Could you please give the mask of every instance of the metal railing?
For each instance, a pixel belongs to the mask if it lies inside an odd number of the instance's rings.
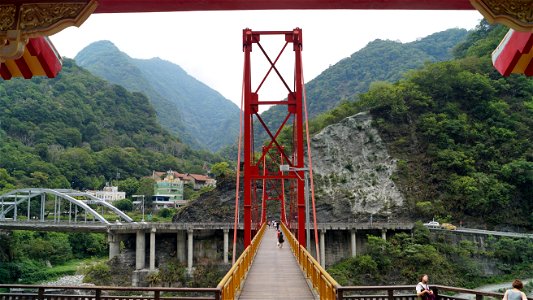
[[[337,289],[337,299],[340,300],[419,300],[415,292],[415,286],[411,285],[402,285],[400,286],[339,286]],[[483,300],[486,296],[490,299],[503,299],[503,293],[488,292],[440,285],[431,285],[430,288],[432,289],[437,300],[465,300],[475,298],[475,300]],[[458,294],[463,294],[472,295],[472,297],[456,296]],[[533,298],[528,298],[529,300],[533,300]]]
[[[237,288],[245,277],[246,271],[243,267],[240,271],[234,270],[228,274],[217,288],[174,288],[152,287],[115,287],[93,286],[54,286],[34,285],[0,284],[0,300],[206,300],[235,299],[238,290],[231,290]],[[415,293],[415,285],[381,286],[346,286],[332,285],[335,292],[324,290],[320,295],[320,299],[357,300],[420,300]],[[434,292],[437,300],[462,300],[473,299],[477,300],[490,299],[502,299],[502,293],[480,291],[440,285],[432,285],[431,288]],[[242,265],[246,259],[251,265],[251,257],[244,258],[241,254],[239,260]],[[287,239],[291,242],[291,235],[286,234]],[[225,278],[231,274],[235,278]],[[472,295],[467,298],[463,295]],[[6,289],[10,292],[2,292]],[[236,280],[231,284],[232,279]],[[530,296],[528,300],[533,300]]]
[[[151,287],[119,287],[85,286],[54,286],[32,285],[0,284],[0,300],[161,300],[234,300],[239,293],[257,252],[266,228],[265,223],[257,233],[251,243],[244,251],[232,267],[215,288],[173,288]],[[303,273],[308,279],[321,300],[421,300],[415,293],[415,285],[381,286],[340,286],[298,241],[282,222],[281,227],[296,259]],[[503,293],[488,292],[440,285],[431,285],[436,300],[467,300],[475,298],[475,300],[492,299],[502,299]],[[1,290],[10,290],[5,293]],[[463,295],[472,295],[467,298]],[[530,296],[528,300],[533,300]]]
[[[220,290],[217,288],[173,288],[151,287],[114,287],[92,286],[59,286],[0,284],[0,291],[7,288],[10,292],[0,292],[0,300],[149,300],[220,300]]]
[[[251,266],[258,249],[266,228],[266,224],[264,223],[253,239],[251,243],[244,251],[232,267],[219,283],[217,287],[221,292],[221,300],[233,300],[241,289],[247,273]]]
[[[305,248],[304,246],[299,244],[298,240],[294,236],[282,222],[281,224],[282,229],[291,247],[291,249],[304,274],[310,281],[314,289],[319,295],[321,300],[332,300],[337,299],[337,290],[340,286],[312,256]]]

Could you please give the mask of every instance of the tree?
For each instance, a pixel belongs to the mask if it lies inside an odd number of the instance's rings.
[[[154,194],[154,190],[155,182],[152,178],[146,177],[139,179],[139,187],[136,193],[136,194],[140,195],[144,195],[145,206],[147,207],[151,207],[152,205],[152,197]]]
[[[133,177],[132,177],[125,179],[118,182],[118,186],[119,190],[123,191],[126,193],[126,197],[130,197],[136,193],[139,188],[139,180]]]
[[[229,167],[229,163],[224,161],[225,162],[221,162],[214,164],[211,168],[211,172],[215,177],[219,178],[223,178],[231,174],[232,172],[230,168]]]
[[[118,209],[122,211],[133,211],[133,202],[129,199],[123,199],[121,200],[120,200],[113,202],[113,205]]]

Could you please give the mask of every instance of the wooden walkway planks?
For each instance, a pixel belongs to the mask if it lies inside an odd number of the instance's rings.
[[[279,249],[276,245],[276,230],[267,228],[257,254],[249,271],[239,298],[240,300],[257,299],[265,300],[270,299],[312,300],[314,297],[306,281],[304,276],[293,255],[286,239],[282,249]]]

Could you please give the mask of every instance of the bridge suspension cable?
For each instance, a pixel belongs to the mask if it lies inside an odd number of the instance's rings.
[[[305,127],[307,147],[308,164],[309,168],[310,186],[312,205],[313,218],[314,230],[314,235],[316,255],[316,260],[320,262],[319,249],[319,244],[317,224],[316,212],[315,191],[314,186],[312,156],[310,142],[309,122],[308,115],[307,97],[304,78],[302,73],[303,98],[303,102],[305,121]]]
[[[237,162],[236,173],[236,186],[235,203],[234,226],[233,246],[232,265],[236,264],[235,263],[236,257],[237,231],[239,220],[239,203],[240,181],[241,158],[242,140],[243,117],[244,87],[244,65],[243,68],[243,78],[241,90],[241,99],[239,115],[239,125],[238,148]]]

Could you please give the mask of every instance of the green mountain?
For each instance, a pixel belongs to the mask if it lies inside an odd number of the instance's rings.
[[[367,46],[348,57],[331,66],[314,79],[306,83],[306,90],[308,107],[310,118],[335,107],[343,100],[354,100],[354,95],[367,91],[371,83],[375,81],[383,81],[394,82],[400,79],[406,71],[416,69],[423,66],[427,62],[445,61],[452,58],[452,48],[466,37],[467,31],[463,29],[450,29],[445,31],[436,33],[416,41],[408,43],[386,40],[377,40],[370,42]],[[280,125],[287,113],[282,106],[275,106],[262,113],[262,117],[269,126]],[[257,140],[260,142],[268,136],[264,133],[262,138]]]
[[[148,99],[143,94],[130,92],[120,86],[110,84],[76,65],[73,60],[65,59],[61,74],[55,79],[36,78],[31,80],[14,79],[0,82],[0,191],[19,187],[34,186],[60,188],[72,187],[82,189],[100,188],[105,182],[111,179],[147,176],[154,169],[163,170],[167,169],[186,170],[190,172],[202,172],[202,166],[206,163],[217,161],[215,156],[206,152],[194,151],[160,126],[157,121],[155,112]]]
[[[502,26],[490,26],[486,23],[482,23],[455,49],[456,59],[446,62],[433,63],[411,72],[396,83],[379,82],[372,85],[367,93],[359,95],[359,101],[343,103],[334,109],[315,118],[310,125],[310,131],[314,133],[349,116],[364,111],[370,111],[379,132],[391,156],[398,160],[397,169],[392,178],[406,199],[405,208],[413,219],[429,219],[436,217],[442,221],[462,222],[506,229],[512,227],[533,228],[533,149],[533,80],[523,76],[502,77],[492,66],[490,54],[508,30]]]
[[[78,53],[75,59],[78,64],[96,75],[113,83],[122,85],[131,91],[141,92],[147,95],[155,109],[163,127],[178,135],[185,142],[196,148],[201,148],[216,151],[224,146],[234,143],[238,132],[239,108],[214,90],[189,75],[181,68],[173,63],[156,58],[146,60],[140,59],[134,59],[122,52],[109,41],[99,41],[88,46]]]

